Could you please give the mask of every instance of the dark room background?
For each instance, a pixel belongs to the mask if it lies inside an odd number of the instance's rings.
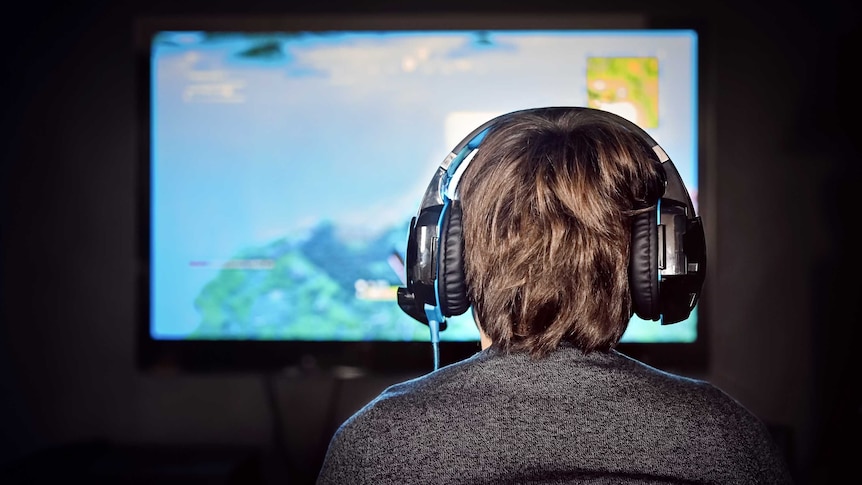
[[[711,330],[709,371],[704,375],[771,425],[800,483],[832,483],[846,472],[855,473],[862,429],[858,351],[859,260],[850,236],[858,222],[860,175],[856,119],[862,108],[858,84],[859,17],[850,0],[811,2],[630,2],[479,2],[274,2],[248,1],[17,2],[3,13],[0,196],[0,316],[0,466],[8,477],[84,475],[97,464],[121,477],[123,469],[153,470],[169,462],[181,483],[228,483],[218,477],[257,477],[260,483],[311,483],[333,428],[387,385],[412,375],[371,375],[339,380],[327,374],[288,374],[274,377],[244,374],[142,374],[135,366],[136,254],[136,82],[132,27],[137,16],[171,14],[310,13],[561,12],[608,13],[619,12],[702,19],[709,31],[705,60],[712,102],[706,127],[713,139],[713,207],[705,217],[714,218],[709,291]]]

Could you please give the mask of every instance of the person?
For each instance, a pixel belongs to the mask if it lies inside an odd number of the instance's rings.
[[[517,111],[495,119],[468,143],[479,147],[458,178],[453,206],[458,218],[443,225],[459,232],[454,251],[463,258],[464,291],[482,339],[475,355],[390,387],[344,422],[332,437],[317,479],[317,484],[468,484],[501,483],[773,484],[792,483],[789,468],[763,422],[731,396],[709,382],[660,370],[621,353],[616,348],[633,314],[642,312],[645,296],[632,296],[635,287],[643,284],[630,262],[639,257],[640,220],[655,220],[658,201],[670,190],[669,175],[660,150],[644,132],[592,108],[547,107]],[[698,292],[702,273],[693,280]],[[453,236],[442,233],[440,245]],[[430,325],[440,322],[429,312]]]

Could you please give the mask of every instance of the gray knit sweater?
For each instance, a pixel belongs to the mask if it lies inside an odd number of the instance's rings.
[[[506,355],[492,349],[407,382],[391,386],[346,421],[333,436],[317,484],[409,484],[590,483],[684,484],[693,483],[738,484],[777,484],[792,483],[783,458],[761,421],[728,395],[709,383],[665,373],[615,351],[586,355],[566,345],[544,359],[532,362],[525,354]]]

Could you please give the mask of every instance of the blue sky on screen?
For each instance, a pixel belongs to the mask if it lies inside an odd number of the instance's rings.
[[[656,56],[660,61],[659,127],[648,131],[670,154],[690,190],[696,191],[696,109],[692,66],[694,48],[692,36],[685,32],[663,37],[652,31],[618,36],[608,32],[459,32],[426,32],[205,35],[198,32],[164,32],[155,38],[152,60],[152,150],[154,335],[183,335],[195,327],[198,317],[191,302],[216,271],[188,267],[192,261],[225,261],[244,248],[263,245],[286,236],[296,237],[323,219],[336,222],[341,230],[368,233],[407,220],[416,212],[420,198],[436,166],[463,136],[490,117],[517,109],[555,105],[586,106],[586,58],[593,56]]]

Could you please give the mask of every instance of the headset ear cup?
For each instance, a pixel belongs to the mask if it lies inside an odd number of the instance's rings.
[[[705,235],[700,217],[696,217],[687,221],[683,244],[686,258],[687,270],[686,274],[665,279],[662,283],[661,296],[662,323],[667,324],[676,323],[688,318],[698,301],[705,278],[706,264],[706,250]]]
[[[629,264],[629,280],[631,297],[635,313],[641,318],[654,321],[660,318],[660,303],[658,259],[658,229],[655,213],[651,211],[636,215],[632,220],[630,259]]]
[[[462,215],[459,201],[453,201],[445,207],[441,215],[438,256],[438,296],[441,313],[446,317],[463,314],[470,306],[467,291],[466,279],[463,260]]]

